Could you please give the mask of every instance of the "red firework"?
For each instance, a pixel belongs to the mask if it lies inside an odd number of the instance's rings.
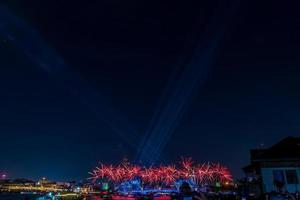
[[[208,163],[194,165],[194,162],[190,159],[184,159],[183,158],[179,169],[174,165],[166,165],[168,166],[161,165],[158,167],[143,168],[137,165],[133,165],[126,161],[124,161],[120,164],[116,166],[102,164],[90,173],[94,180],[99,179],[105,179],[117,183],[132,180],[136,178],[140,178],[144,183],[162,183],[166,185],[170,185],[179,179],[192,179],[195,183],[200,184],[218,182],[223,183],[232,181],[232,177],[228,169],[220,164]]]

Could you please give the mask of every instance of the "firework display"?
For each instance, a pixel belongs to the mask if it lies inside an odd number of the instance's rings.
[[[187,159],[183,159],[178,166],[174,165],[161,165],[157,167],[143,167],[136,165],[131,164],[127,161],[125,161],[120,164],[115,166],[111,165],[106,165],[102,164],[90,173],[92,176],[91,178],[95,180],[99,179],[103,179],[115,183],[120,183],[136,179],[140,179],[143,183],[148,184],[160,184],[169,185],[173,184],[177,180],[193,180],[197,185],[214,183],[216,182],[223,183],[232,181],[232,176],[227,168],[217,163],[210,163],[196,164],[189,158]]]

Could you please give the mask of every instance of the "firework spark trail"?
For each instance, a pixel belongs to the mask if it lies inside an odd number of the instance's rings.
[[[143,182],[147,184],[163,184],[167,186],[172,184],[179,179],[183,179],[187,180],[191,179],[199,185],[204,184],[216,182],[224,183],[225,182],[232,181],[231,175],[228,169],[224,167],[219,164],[211,163],[206,163],[195,165],[190,158],[182,161],[179,168],[174,165],[160,165],[159,167],[155,167],[143,168],[137,165],[132,165],[128,162],[126,165],[122,164],[122,163],[116,166],[102,164],[97,168],[90,173],[92,175],[91,179],[105,179],[114,183],[119,184],[122,182],[129,181],[139,177]]]
[[[42,39],[36,31],[14,15],[7,9],[0,6],[0,35],[12,44],[26,56],[29,60],[37,65],[41,69],[45,71],[69,92],[73,95],[78,97],[87,107],[110,126],[112,130],[118,134],[125,142],[133,148],[137,145],[137,134],[128,121],[113,109],[113,106],[102,96],[97,93],[70,67],[65,62],[63,58],[58,55],[54,49],[49,47],[47,43]]]

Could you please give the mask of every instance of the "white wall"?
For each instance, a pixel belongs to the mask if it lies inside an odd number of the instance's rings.
[[[264,192],[269,192],[277,190],[273,183],[273,170],[296,170],[297,172],[298,179],[298,183],[297,185],[293,184],[287,184],[286,182],[285,188],[287,191],[292,193],[296,192],[296,190],[300,191],[300,186],[299,181],[300,183],[300,168],[287,167],[283,168],[262,168],[261,171],[262,175],[263,187]]]

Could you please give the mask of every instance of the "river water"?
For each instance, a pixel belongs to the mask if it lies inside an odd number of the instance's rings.
[[[41,195],[26,194],[0,194],[0,200],[35,200]]]

